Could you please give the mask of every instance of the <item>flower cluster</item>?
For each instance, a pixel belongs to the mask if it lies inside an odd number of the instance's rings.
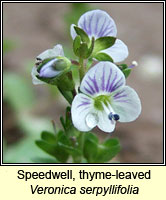
[[[98,128],[105,132],[114,132],[116,121],[123,122],[130,122],[136,119],[140,115],[141,109],[141,105],[140,100],[135,90],[128,86],[126,86],[126,78],[135,64],[129,67],[124,64],[120,65],[114,64],[120,62],[127,58],[128,54],[128,48],[121,40],[116,38],[117,30],[115,22],[105,11],[99,10],[92,10],[82,15],[79,20],[77,25],[71,24],[71,36],[73,40],[73,50],[75,54],[79,59],[76,61],[78,70],[80,74],[80,86],[77,93],[75,89],[75,85],[71,76],[72,72],[71,64],[70,60],[65,57],[62,46],[58,44],[53,49],[49,49],[40,54],[36,59],[36,65],[32,70],[32,79],[34,84],[49,83],[57,86],[63,95],[71,105],[71,119],[74,127],[80,131],[85,132],[89,131],[98,125]],[[88,61],[92,64],[90,70],[86,61]],[[97,60],[97,64],[93,64],[94,61],[96,63]]]

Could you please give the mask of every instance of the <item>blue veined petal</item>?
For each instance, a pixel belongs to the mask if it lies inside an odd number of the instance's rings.
[[[45,64],[41,69],[39,75],[41,77],[47,78],[51,78],[56,76],[62,72],[60,71],[55,70],[52,66],[53,64],[57,59],[56,58],[52,60]]]
[[[141,103],[139,98],[137,94],[134,89],[133,89],[128,86],[125,86],[117,90],[113,93],[113,101],[111,105],[113,109],[120,117],[119,121],[122,122],[128,122],[133,121],[140,115],[141,111]]]
[[[52,48],[54,49],[50,49],[46,50],[37,56],[37,59],[42,60],[43,60],[59,56],[64,56],[63,48],[62,45],[58,44],[57,45]]]
[[[98,37],[111,36],[116,37],[117,33],[117,29],[114,21],[105,11],[99,10],[93,10],[87,12],[81,16],[78,22],[78,26],[84,30],[88,35],[90,37],[94,36],[96,40]],[[71,25],[71,35],[73,39],[75,38],[76,34],[74,28],[73,30],[73,25]]]
[[[110,56],[113,60],[115,63],[120,62],[126,59],[127,58],[129,53],[128,52],[128,48],[121,40],[117,39],[116,38],[115,44],[111,47],[107,49],[100,51],[105,53],[109,55],[110,55]]]
[[[125,85],[125,77],[124,75],[118,67],[114,64],[110,62],[100,62],[94,66],[87,72],[82,81],[81,84],[80,88],[81,92],[90,96],[96,96],[108,93],[112,93],[113,92],[119,88]]]
[[[82,131],[88,131],[95,127],[98,121],[97,115],[95,114],[95,110],[93,104],[93,100],[87,96],[83,94],[77,94],[74,99],[72,103],[71,112],[73,125],[79,130]]]

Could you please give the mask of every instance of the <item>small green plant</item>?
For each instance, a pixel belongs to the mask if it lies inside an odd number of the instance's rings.
[[[102,144],[96,135],[90,131],[97,126],[102,132],[112,133],[115,129],[117,122],[130,122],[136,119],[139,115],[141,111],[141,102],[135,90],[126,85],[126,78],[130,75],[131,69],[138,64],[134,61],[131,66],[124,64],[115,64],[123,61],[128,55],[128,49],[124,42],[116,38],[117,30],[115,22],[105,11],[99,10],[91,10],[82,15],[79,19],[77,25],[72,24],[70,30],[73,41],[73,51],[77,59],[67,58],[64,54],[62,45],[58,44],[51,49],[46,50],[36,57],[36,63],[32,70],[32,80],[34,84],[50,84],[57,87],[59,91],[70,105],[66,109],[66,113],[65,117],[61,116],[60,119],[63,129],[52,132],[43,131],[41,134],[41,139],[36,141],[37,146],[49,154],[54,158],[53,163],[100,163],[111,162],[111,160],[120,150],[120,144],[118,138],[107,138]],[[79,77],[79,86],[73,77],[73,71],[78,71]]]

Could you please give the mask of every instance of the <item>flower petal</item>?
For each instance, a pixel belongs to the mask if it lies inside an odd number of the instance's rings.
[[[64,56],[64,53],[63,48],[61,44],[57,44],[57,45],[53,47],[54,55],[57,56]]]
[[[99,62],[99,63],[92,67],[86,74],[83,79],[81,83],[80,89],[83,93],[88,95],[91,96],[96,96],[110,93],[116,90],[120,87],[125,85],[125,77],[124,75],[118,67],[114,64],[110,62]]]
[[[105,11],[99,10],[93,10],[87,12],[81,16],[78,22],[78,26],[82,28],[88,35],[90,37],[94,36],[95,38],[96,39],[100,37],[109,36],[113,36],[115,37],[117,33],[117,29],[114,21]]]
[[[103,111],[104,112],[100,112],[98,113],[99,121],[97,125],[102,131],[107,132],[112,132],[114,131],[116,122],[113,120],[109,120],[108,115],[107,113]]]
[[[74,28],[75,24],[72,24],[70,28],[70,31],[72,39],[74,40],[77,35],[77,33],[76,33]]]
[[[94,112],[95,111],[93,107],[93,100],[87,96],[83,94],[77,94],[74,99],[72,103],[71,112],[73,125],[79,130],[82,131],[88,131],[95,127],[98,121],[97,116]]]
[[[128,48],[121,40],[117,39],[116,38],[115,44],[111,47],[107,49],[100,51],[103,52],[111,56],[111,57],[115,63],[118,62],[120,62],[126,59],[127,58],[129,53],[128,52]]]
[[[53,59],[47,63],[41,68],[40,72],[39,76],[40,74],[40,77],[51,78],[56,76],[62,72],[60,71],[55,70],[52,66],[53,64],[57,59],[55,59],[57,58]]]
[[[37,68],[35,65],[32,69],[31,73],[32,79],[32,83],[35,84],[33,85],[44,84],[44,82],[40,80],[35,76],[40,74],[37,72]]]
[[[63,48],[62,45],[58,44],[57,45],[52,48],[54,49],[50,49],[46,50],[40,54],[38,55],[36,59],[39,60],[43,60],[56,57],[59,56],[64,56]]]
[[[128,86],[125,86],[120,89],[114,92],[113,95],[113,101],[111,104],[112,107],[115,113],[117,113],[120,117],[119,121],[122,122],[128,122],[133,121],[140,115],[141,111],[141,103],[139,98],[137,94],[134,89],[133,89]]]

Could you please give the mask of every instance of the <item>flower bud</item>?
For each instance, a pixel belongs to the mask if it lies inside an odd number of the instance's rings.
[[[34,69],[32,75],[33,81],[36,85],[36,78],[41,81],[52,85],[56,85],[61,91],[71,91],[75,88],[74,83],[72,78],[72,74],[70,66],[71,66],[71,61],[65,57],[59,56],[56,57],[56,58],[44,60],[37,68],[35,75],[34,73]],[[38,85],[38,82],[37,83]]]
[[[44,64],[39,67],[40,68],[39,73],[39,77],[48,78],[52,78],[57,76],[65,71],[70,68],[71,63],[67,58],[63,57],[58,57],[56,58],[55,58]]]
[[[61,56],[57,57],[58,59],[55,64],[55,69],[61,71],[66,69],[70,69],[69,68],[71,65],[71,61],[65,57],[59,57]]]
[[[52,68],[58,71],[61,71],[67,68],[67,64],[63,59],[59,59],[57,60],[52,64]]]

